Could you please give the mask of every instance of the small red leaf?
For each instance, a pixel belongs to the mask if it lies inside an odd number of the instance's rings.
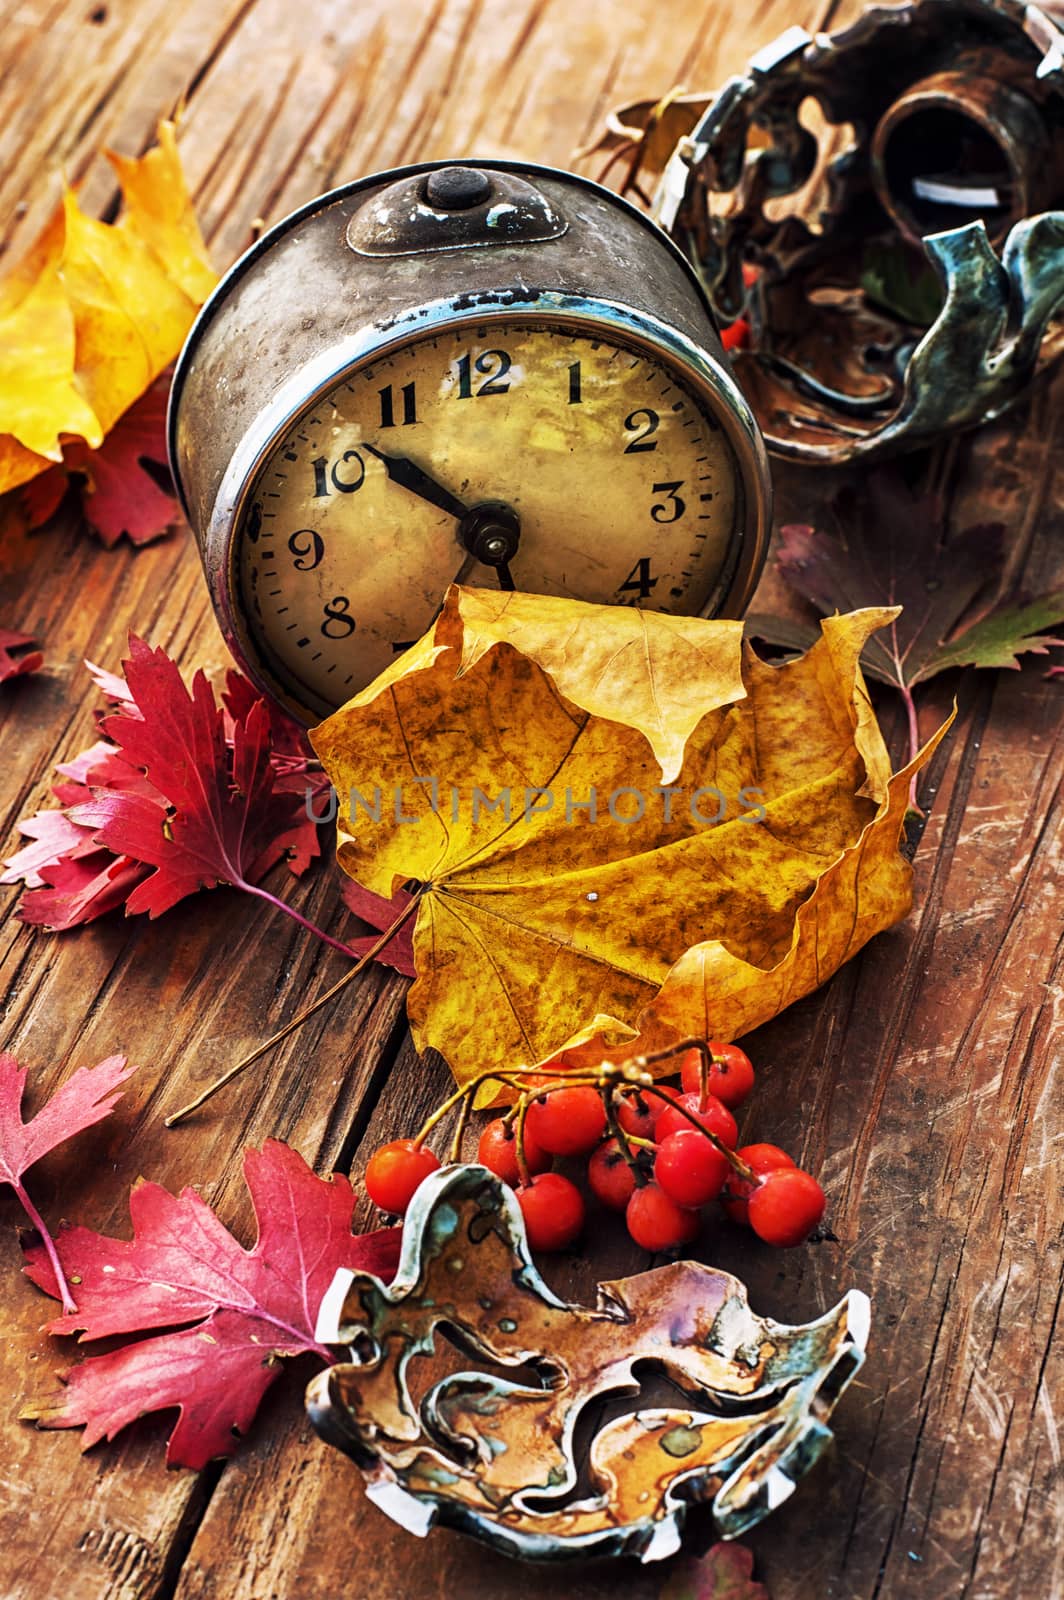
[[[348,941],[350,948],[362,957],[378,942],[380,933],[392,925],[402,910],[410,903],[412,896],[400,888],[390,900],[369,890],[348,877],[342,888],[342,897],[349,910],[362,921],[379,930],[376,934]],[[376,959],[403,975],[413,978],[416,974],[413,951],[413,930],[415,919],[412,914],[377,954]]]
[[[25,1412],[46,1427],[86,1426],[85,1446],[114,1434],[141,1413],[178,1406],[182,1414],[169,1442],[168,1462],[200,1468],[214,1456],[231,1454],[278,1369],[275,1358],[312,1352],[328,1362],[332,1355],[313,1336],[320,1301],[339,1267],[366,1270],[390,1280],[398,1263],[401,1229],[387,1229],[360,1236],[350,1233],[354,1194],[346,1177],[318,1178],[294,1150],[272,1139],[262,1149],[245,1151],[244,1172],[259,1229],[255,1248],[246,1251],[193,1189],[174,1196],[156,1184],[142,1183],[131,1194],[132,1241],[113,1239],[84,1228],[62,1229],[57,1246],[65,1270],[79,1279],[79,1307],[49,1324],[52,1333],[82,1332],[85,1340],[132,1334],[196,1321],[196,1325],[85,1360],[56,1401]],[[46,1292],[55,1294],[55,1278],[43,1251],[33,1246],[26,1251],[26,1272]]]
[[[43,664],[43,653],[38,650],[32,650],[27,653],[17,656],[12,653],[24,650],[35,643],[32,636],[0,628],[0,682],[37,671]]]
[[[21,1104],[27,1075],[12,1055],[0,1052],[0,1181],[10,1184],[42,1239],[38,1253],[47,1263],[54,1285],[52,1292],[60,1296],[69,1315],[76,1310],[57,1258],[54,1242],[21,1182],[23,1175],[41,1157],[77,1133],[106,1118],[122,1093],[118,1087],[132,1073],[123,1056],[111,1056],[94,1068],[79,1068],[51,1097],[27,1123],[22,1117]]]
[[[749,1549],[740,1544],[719,1542],[712,1546],[701,1559],[681,1558],[672,1567],[660,1594],[660,1600],[770,1600],[769,1592],[761,1583],[752,1581],[753,1555]]]

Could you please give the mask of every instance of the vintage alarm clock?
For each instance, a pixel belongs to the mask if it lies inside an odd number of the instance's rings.
[[[319,720],[368,683],[431,624],[448,584],[457,581],[693,615],[740,615],[750,598],[766,553],[770,498],[765,452],[754,417],[731,376],[699,280],[676,247],[643,214],[604,188],[566,172],[501,161],[409,167],[360,180],[320,197],[267,232],[233,267],[200,313],[176,368],[169,419],[172,472],[200,549],[215,610],[230,646],[258,686],[304,722]]]

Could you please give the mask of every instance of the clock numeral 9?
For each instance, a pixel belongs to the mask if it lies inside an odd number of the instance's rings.
[[[330,487],[341,493],[350,494],[361,488],[365,477],[365,468],[362,458],[356,450],[347,450],[338,462],[330,464],[327,457],[323,456],[315,459],[312,464],[315,480],[314,498],[328,497],[332,491]],[[347,468],[351,462],[356,463],[355,469],[349,469],[347,476],[341,476],[340,467]]]
[[[321,626],[321,634],[327,638],[335,640],[346,639],[356,631],[356,621],[349,615],[350,599],[343,595],[335,597],[323,607],[324,620]]]
[[[625,419],[624,425],[625,431],[634,432],[636,436],[626,445],[624,453],[643,453],[656,450],[658,442],[650,437],[658,430],[660,420],[658,414],[650,409],[640,409],[633,412]]]
[[[288,548],[296,558],[293,564],[297,571],[312,571],[321,563],[324,553],[324,540],[318,531],[308,528],[296,530],[288,539]]]
[[[651,516],[656,522],[666,524],[675,522],[683,515],[686,509],[685,501],[676,493],[683,485],[683,479],[672,482],[655,483],[652,487],[653,494],[663,494],[668,498],[663,502],[657,502],[651,508]]]
[[[468,353],[458,358],[456,363],[459,379],[458,398],[465,399],[508,393],[510,382],[506,381],[512,365],[511,357],[504,350],[494,349],[482,352],[474,362]],[[472,384],[473,369],[486,378],[474,392]]]

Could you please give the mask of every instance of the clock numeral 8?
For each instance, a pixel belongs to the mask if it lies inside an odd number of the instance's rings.
[[[321,633],[327,638],[337,640],[347,638],[356,631],[356,621],[349,615],[350,599],[342,594],[323,606],[324,620],[321,626]]]

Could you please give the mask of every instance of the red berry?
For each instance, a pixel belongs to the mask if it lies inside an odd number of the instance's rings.
[[[759,1143],[744,1147],[737,1152],[740,1159],[760,1177],[782,1168],[793,1168],[795,1164],[786,1152],[771,1144]],[[733,1171],[729,1177],[723,1195],[724,1209],[731,1220],[743,1224],[749,1223],[748,1200],[757,1184],[741,1178]]]
[[[795,1167],[776,1170],[767,1174],[748,1201],[750,1224],[757,1235],[767,1243],[783,1248],[799,1245],[815,1230],[823,1215],[826,1202],[822,1188],[811,1175]]]
[[[619,1212],[624,1211],[635,1187],[635,1179],[631,1167],[622,1154],[615,1139],[609,1139],[601,1144],[592,1156],[588,1165],[588,1184],[591,1190],[604,1205]]]
[[[555,1090],[531,1102],[526,1115],[525,1129],[541,1149],[554,1155],[565,1156],[587,1154],[598,1143],[606,1129],[606,1114],[599,1091],[590,1085],[576,1085]]]
[[[404,1139],[387,1143],[374,1152],[367,1165],[364,1179],[366,1191],[377,1206],[389,1213],[404,1214],[422,1180],[440,1167],[440,1161],[431,1150],[412,1139]]]
[[[581,1230],[584,1220],[584,1204],[580,1192],[572,1182],[560,1174],[544,1173],[533,1178],[531,1185],[518,1188],[517,1196],[524,1219],[528,1243],[532,1249],[546,1252],[562,1250],[574,1242]]]
[[[622,1129],[630,1135],[652,1140],[659,1113],[652,1095],[644,1096],[637,1091],[629,1091],[617,1096],[615,1103],[617,1119]],[[664,1107],[664,1102],[658,1101],[656,1105]]]
[[[478,1161],[512,1187],[517,1187],[521,1181],[517,1160],[517,1144],[515,1124],[506,1122],[504,1118],[500,1117],[489,1122],[482,1131],[478,1145]],[[552,1157],[538,1146],[526,1127],[523,1137],[524,1155],[529,1172],[533,1175],[544,1172],[550,1167]]]
[[[673,1084],[660,1082],[655,1085],[655,1091],[644,1091],[645,1097],[650,1106],[654,1121],[654,1137],[657,1138],[657,1125],[664,1111],[668,1109],[668,1103],[676,1101],[681,1097],[683,1092],[682,1088]]]
[[[719,1195],[731,1170],[728,1160],[697,1130],[689,1127],[667,1136],[659,1145],[654,1164],[654,1178],[666,1194],[680,1206],[698,1207]]]
[[[754,1069],[746,1053],[736,1046],[718,1041],[709,1041],[708,1046],[712,1056],[707,1078],[707,1090],[729,1108],[738,1107],[748,1096],[754,1085]],[[684,1057],[682,1068],[682,1081],[685,1092],[697,1093],[700,1086],[700,1052],[690,1051]]]
[[[697,1092],[681,1094],[676,1105],[686,1108],[701,1126],[706,1128],[731,1149],[735,1147],[738,1135],[737,1123],[729,1110],[712,1094],[707,1095],[705,1107],[700,1108],[700,1096]],[[673,1133],[692,1127],[692,1122],[678,1109],[668,1106],[660,1116],[657,1124],[656,1135],[659,1143]]]
[[[634,1189],[626,1209],[626,1224],[632,1239],[643,1248],[656,1252],[670,1249],[693,1240],[698,1231],[700,1220],[698,1212],[677,1205],[656,1182]]]
[[[721,330],[721,341],[724,349],[744,348],[749,344],[750,330],[749,324],[745,318],[739,317],[729,325]]]

